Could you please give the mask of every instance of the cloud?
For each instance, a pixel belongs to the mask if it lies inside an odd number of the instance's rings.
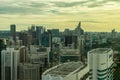
[[[106,22],[94,20],[85,20],[81,22],[93,23],[106,23]]]
[[[43,2],[42,4],[42,2],[28,1],[20,1],[22,2],[18,1],[14,2],[8,1],[9,2],[4,2],[0,3],[0,14],[44,14],[45,13],[47,8],[49,8],[49,5],[48,4]]]
[[[82,0],[84,1],[79,1],[69,2],[57,1],[51,2],[57,7],[62,8],[62,7],[66,8],[70,7],[69,8],[78,6],[81,7],[95,8],[98,8],[99,6],[99,8],[104,6],[105,5],[109,5],[107,3],[111,2],[117,4],[119,4],[120,2],[120,0]],[[112,5],[111,3],[110,5]],[[113,4],[113,6],[114,6],[114,5]]]
[[[106,3],[111,2],[116,2],[117,5],[120,1],[118,0],[82,0],[84,1],[76,0],[70,0],[69,2],[64,0],[39,0],[41,1],[37,0],[20,0],[22,1],[16,0],[4,0],[2,1],[0,0],[0,14],[37,14],[41,15],[48,14],[55,14],[60,15],[65,14],[80,13],[80,14],[88,10],[88,9],[92,9],[97,8],[97,9],[101,8],[105,5],[109,5]],[[108,4],[111,5],[113,4]]]
[[[56,5],[54,6],[61,7],[71,7],[81,5],[88,2],[90,1],[86,1],[74,2],[69,3],[71,2],[67,3],[69,2],[62,2],[58,1],[60,2],[57,1],[55,2],[51,2],[54,4]]]
[[[84,7],[82,6],[88,7],[92,7],[90,8],[102,6],[109,1],[104,1],[90,0],[85,0],[87,1],[83,1],[73,2],[59,2],[61,1],[57,2],[59,1],[53,2],[51,3],[55,4],[56,7],[65,7],[63,8],[69,7],[73,7],[77,6]]]
[[[29,6],[35,8],[41,8],[48,7],[48,5],[44,3],[36,2],[31,2]]]
[[[0,7],[0,14],[8,14],[21,13],[26,13],[30,10],[29,9],[21,7],[17,7],[7,6],[2,6],[4,7]]]

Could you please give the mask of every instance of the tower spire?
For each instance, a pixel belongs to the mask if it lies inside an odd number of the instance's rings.
[[[81,25],[81,21],[80,20],[78,26],[80,29]]]

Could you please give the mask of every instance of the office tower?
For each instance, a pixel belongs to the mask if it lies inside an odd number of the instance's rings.
[[[40,80],[40,75],[39,73],[40,69],[39,71],[40,66],[37,64],[28,64],[30,63],[26,64],[28,63],[22,64],[23,63],[19,64],[20,70],[19,69],[19,74],[20,80]]]
[[[84,31],[81,27],[81,23],[80,21],[74,31],[73,35],[79,36],[84,34]]]
[[[41,42],[41,38],[43,31],[43,26],[36,26],[36,33],[37,43],[35,44],[40,45],[42,44],[39,42]]]
[[[25,63],[26,61],[26,50],[25,46],[21,46],[20,51],[20,63]]]
[[[65,29],[63,33],[65,36],[71,36],[72,34],[73,33],[69,30],[71,29]]]
[[[1,70],[1,80],[17,80],[17,69],[19,61],[19,50],[14,50],[14,48],[7,48],[6,50],[2,50],[1,55],[1,65],[2,63]]]
[[[59,29],[53,29],[51,30],[52,36],[53,37],[59,37]]]
[[[4,40],[5,39],[0,39],[0,80],[1,78],[1,65],[2,67],[1,61],[1,57],[2,59],[1,55],[1,51],[6,48],[6,44]]]
[[[31,31],[34,32],[35,30],[35,25],[32,25],[31,27]]]
[[[19,39],[22,40],[22,45],[27,46],[27,32],[20,32],[19,35]]]
[[[26,44],[28,47],[29,48],[32,43],[32,35],[31,34],[27,34],[27,44]]]
[[[111,35],[112,39],[116,38],[116,32],[114,28],[111,32]]]
[[[32,35],[24,31],[25,32],[20,32],[19,35],[19,39],[22,40],[22,45],[27,46],[29,47],[32,43],[33,38]]]
[[[65,46],[70,47],[73,45],[73,49],[74,47],[76,50],[77,46],[77,36],[71,36],[73,35],[69,36],[65,36]]]
[[[96,48],[98,49],[94,49],[88,52],[88,60],[89,70],[90,72],[89,73],[90,75],[89,80],[113,80],[113,50],[109,48]]]
[[[13,24],[9,26],[11,27],[10,28],[11,36],[12,36],[14,41],[16,42],[16,26],[17,25]]]
[[[52,45],[52,35],[50,29],[48,32],[44,32],[42,35],[42,39],[41,37],[42,41],[41,39],[41,45],[45,47],[51,47]]]
[[[85,56],[84,50],[85,40],[83,35],[82,35],[78,37],[78,48],[80,52],[80,60],[84,61],[82,60],[85,60],[83,58],[88,56],[86,54]]]

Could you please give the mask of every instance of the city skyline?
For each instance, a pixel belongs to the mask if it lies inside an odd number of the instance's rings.
[[[19,1],[17,0],[3,0],[5,1],[0,0],[0,19],[1,23],[0,24],[0,30],[9,30],[11,24],[16,24],[18,32],[19,31],[24,29],[28,29],[26,28],[31,27],[32,24],[45,26],[48,29],[57,28],[63,31],[65,28],[74,29],[77,25],[80,20],[82,23],[82,27],[85,31],[102,32],[109,32],[113,29],[115,28],[118,31],[120,31],[119,25],[120,25],[119,21],[120,19],[119,15],[120,11],[120,6],[119,8],[120,1],[118,0],[81,0],[83,1],[75,0],[70,0],[69,2],[64,0],[24,0]]]

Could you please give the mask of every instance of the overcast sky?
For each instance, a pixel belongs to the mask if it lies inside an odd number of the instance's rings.
[[[118,31],[120,31],[120,0],[0,0],[0,30],[9,30],[9,25],[12,24],[16,24],[17,26],[17,30],[27,29],[29,27],[33,24],[38,25],[42,25],[49,29],[55,28],[59,28],[60,30],[64,30],[65,28],[74,29],[77,25],[79,21],[82,21],[82,28],[86,31],[110,31],[114,28]]]

